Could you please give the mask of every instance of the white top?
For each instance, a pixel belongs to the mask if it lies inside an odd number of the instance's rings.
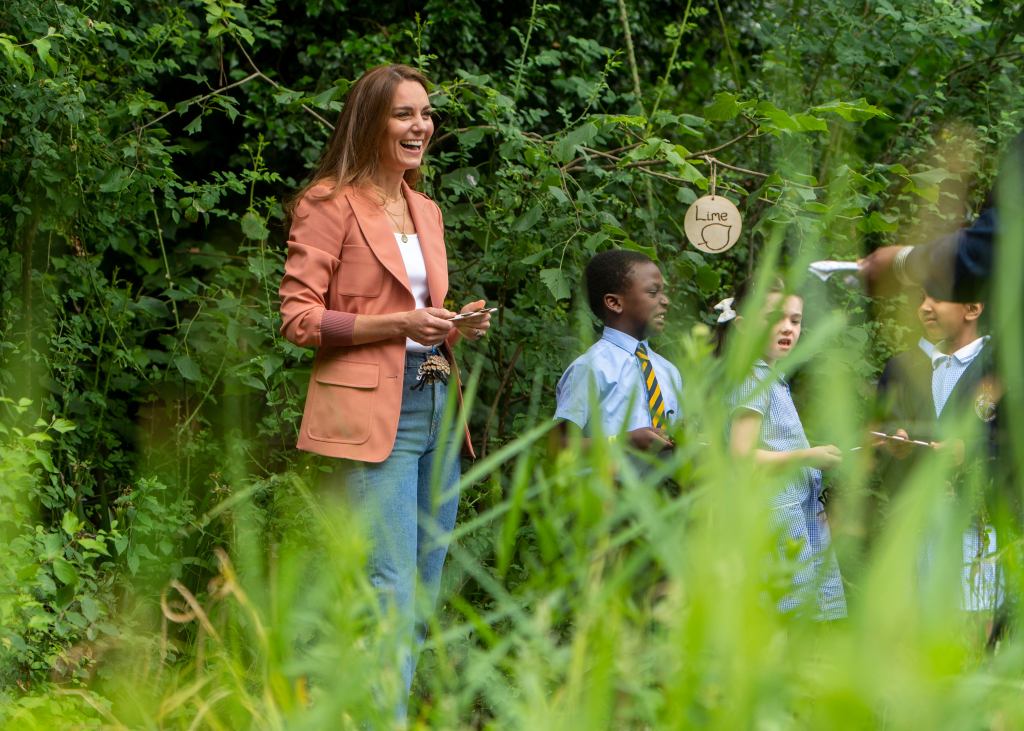
[[[425,264],[419,239],[416,233],[406,234],[407,242],[402,242],[402,234],[394,233],[395,239],[402,257],[415,303],[415,309],[422,309],[428,306],[429,294]],[[432,346],[425,346],[407,337],[406,342],[406,350],[413,352],[427,352],[432,350]]]

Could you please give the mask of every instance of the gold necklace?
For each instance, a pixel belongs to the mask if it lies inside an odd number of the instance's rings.
[[[385,204],[382,205],[384,211],[393,222],[395,226],[399,228],[400,237],[402,243],[408,243],[408,236],[405,231],[407,206],[403,200],[402,221],[400,225],[396,217],[394,217]]]

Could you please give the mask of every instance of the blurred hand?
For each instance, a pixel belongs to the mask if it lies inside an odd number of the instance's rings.
[[[661,451],[674,448],[674,443],[670,440],[665,432],[656,429],[652,427],[644,427],[628,432],[628,438],[631,445],[636,448],[643,451],[653,450],[654,451]]]
[[[900,428],[895,431],[893,435],[907,441],[899,441],[890,439],[884,440],[886,451],[897,459],[904,459],[913,451],[914,445],[909,442],[909,436],[905,429]]]
[[[406,313],[405,336],[424,346],[433,346],[442,343],[453,327],[453,323],[448,320],[456,314],[442,308],[427,307]]]
[[[482,315],[458,321],[454,324],[462,336],[470,340],[477,340],[483,337],[489,329],[491,318],[490,312]],[[460,310],[460,314],[463,313],[477,311],[486,307],[486,301],[481,299],[470,303],[466,305]]]
[[[894,293],[901,288],[892,271],[892,263],[897,253],[903,247],[897,246],[887,246],[878,248],[863,258],[858,260],[859,274],[866,286],[868,293],[874,296],[881,294]]]
[[[951,454],[955,465],[959,466],[963,464],[965,457],[965,444],[963,440],[959,439],[951,439],[943,441],[931,443],[931,447],[937,451],[945,452]]]
[[[834,445],[829,444],[810,448],[807,451],[807,465],[820,469],[828,469],[836,466],[840,464],[842,460],[842,453],[840,449]]]

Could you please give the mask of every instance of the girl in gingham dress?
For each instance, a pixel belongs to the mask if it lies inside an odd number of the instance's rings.
[[[765,313],[781,313],[781,317],[773,326],[762,358],[756,362],[752,373],[733,396],[731,403],[730,447],[734,454],[753,457],[756,462],[768,466],[800,465],[800,469],[783,490],[769,498],[771,527],[780,532],[780,553],[784,556],[791,554],[791,546],[798,546],[799,569],[793,579],[793,590],[779,601],[779,610],[786,611],[800,609],[818,619],[828,620],[846,617],[846,603],[838,565],[830,545],[830,532],[821,496],[822,486],[821,470],[836,467],[841,461],[841,451],[834,445],[810,447],[787,385],[781,375],[772,375],[772,364],[790,353],[800,337],[804,301],[797,295],[785,295],[779,286],[766,297]],[[811,592],[816,600],[813,610],[808,606]]]

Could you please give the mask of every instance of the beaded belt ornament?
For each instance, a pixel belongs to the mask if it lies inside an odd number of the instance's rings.
[[[438,354],[432,354],[426,358],[424,362],[419,365],[417,373],[417,384],[411,387],[411,390],[421,390],[427,385],[431,385],[436,382],[440,382],[446,385],[450,372],[450,366],[446,358]]]

